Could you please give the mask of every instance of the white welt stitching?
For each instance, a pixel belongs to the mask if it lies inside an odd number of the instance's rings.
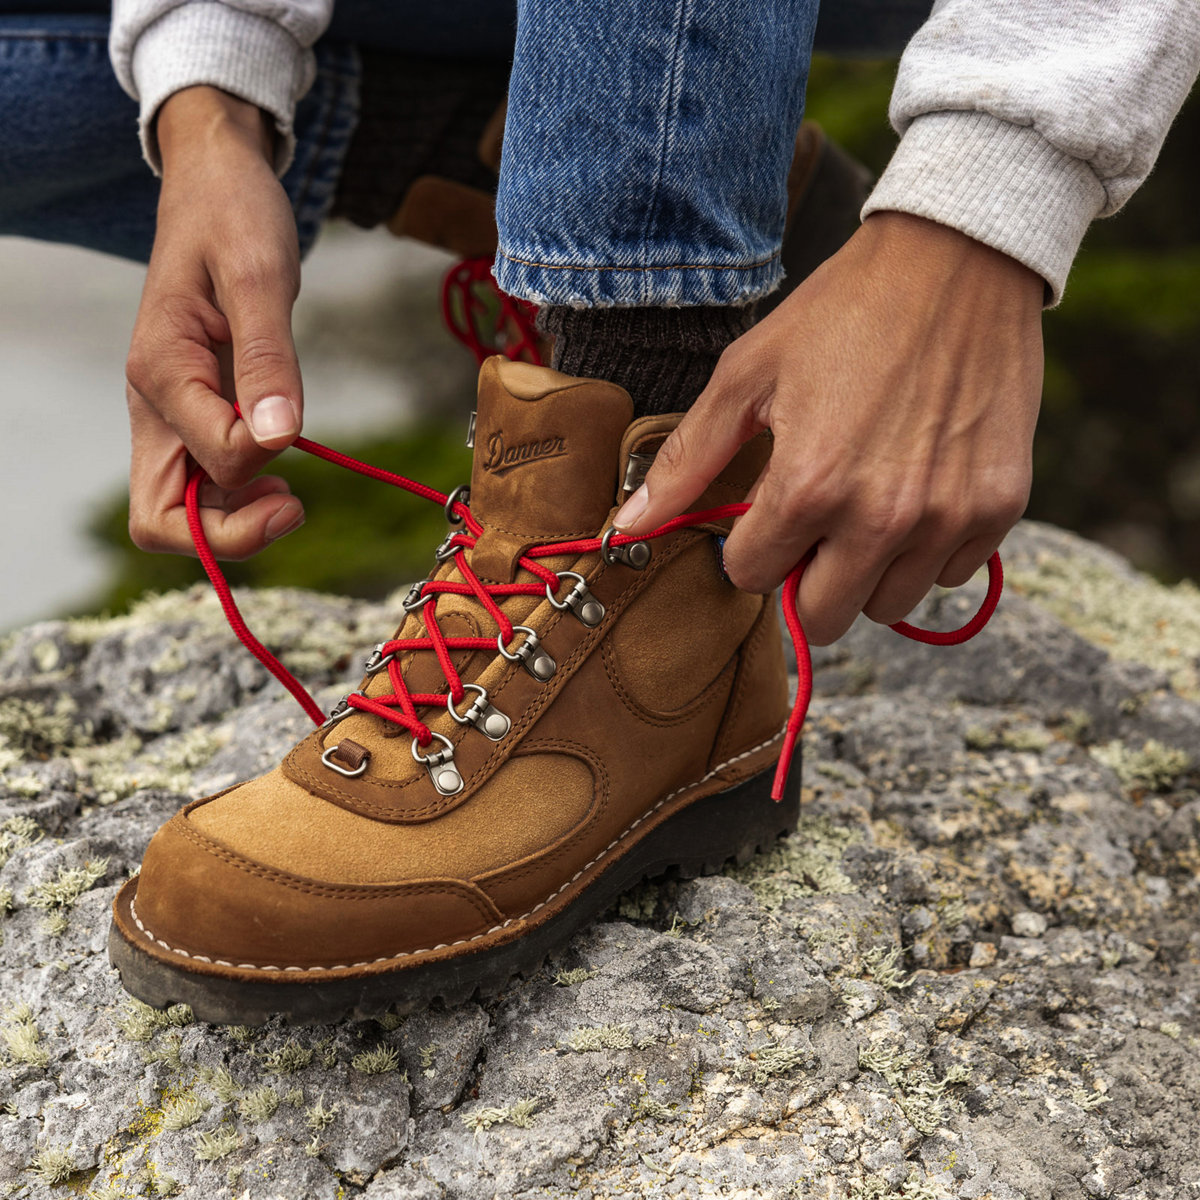
[[[675,797],[704,783],[724,769],[766,748],[783,736],[782,728],[773,737],[714,767],[701,778],[662,797],[656,805],[634,821],[593,859],[582,867],[566,882],[527,912],[471,937],[415,951],[404,951],[360,962],[329,967],[315,966],[263,966],[255,964],[237,964],[224,960],[210,958],[174,947],[160,939],[141,921],[136,912],[135,902],[131,902],[131,916],[141,932],[168,952],[201,962],[242,970],[270,972],[328,972],[360,968],[478,941],[500,931],[537,913],[573,884],[587,871],[606,857],[621,840]]]

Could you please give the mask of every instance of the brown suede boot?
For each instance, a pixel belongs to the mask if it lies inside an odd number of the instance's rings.
[[[740,592],[723,577],[716,540],[726,524],[695,526],[609,552],[537,554],[537,547],[598,537],[679,416],[631,419],[631,401],[622,388],[494,358],[481,371],[468,525],[442,543],[433,591],[414,589],[398,639],[425,639],[414,648],[380,644],[358,692],[268,775],[183,808],[151,841],[140,873],[116,898],[110,952],[128,991],[156,1007],[184,1001],[203,1020],[251,1024],[280,1013],[304,1021],[366,1016],[439,998],[453,1004],[532,968],[633,884],[671,868],[687,877],[747,857],[796,825],[798,769],[781,804],[769,797],[787,711],[787,681],[774,598]],[[739,501],[766,461],[769,445],[763,436],[746,445],[693,510]],[[507,641],[497,611],[513,626]]]

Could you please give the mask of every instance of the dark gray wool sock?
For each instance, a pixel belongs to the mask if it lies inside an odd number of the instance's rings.
[[[552,367],[571,375],[605,379],[626,388],[633,400],[635,417],[685,411],[696,400],[711,376],[722,350],[754,325],[756,304],[741,306],[642,307],[581,309],[555,306],[540,309],[537,328],[554,337]]]

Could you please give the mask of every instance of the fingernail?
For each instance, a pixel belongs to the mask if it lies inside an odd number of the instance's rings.
[[[295,411],[292,404],[286,397],[279,395],[264,397],[254,406],[249,419],[252,434],[259,443],[295,434],[298,430]]]
[[[635,524],[645,511],[649,502],[649,495],[646,485],[642,484],[626,501],[614,517],[614,525],[620,528],[627,528]]]
[[[294,531],[304,524],[305,515],[302,510],[299,515],[294,515],[294,510],[284,507],[269,520],[264,532],[268,541],[274,541]]]

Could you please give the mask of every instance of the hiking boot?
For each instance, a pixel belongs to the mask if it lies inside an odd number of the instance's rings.
[[[681,527],[647,542],[601,536],[680,416],[632,418],[629,395],[617,386],[494,357],[481,369],[469,506],[455,496],[446,505],[453,522],[431,578],[410,591],[402,628],[371,655],[360,687],[266,776],[186,806],[152,839],[140,873],[116,897],[110,953],[128,991],[155,1007],[187,1002],[201,1020],[246,1024],[280,1013],[301,1021],[365,1016],[499,990],[515,972],[529,971],[638,881],[671,870],[686,878],[744,860],[796,826],[799,770],[778,804],[769,797],[789,700],[775,598],[740,592],[724,576],[719,548],[728,520]],[[747,443],[693,508],[695,513],[742,500],[769,457],[766,435]]]

